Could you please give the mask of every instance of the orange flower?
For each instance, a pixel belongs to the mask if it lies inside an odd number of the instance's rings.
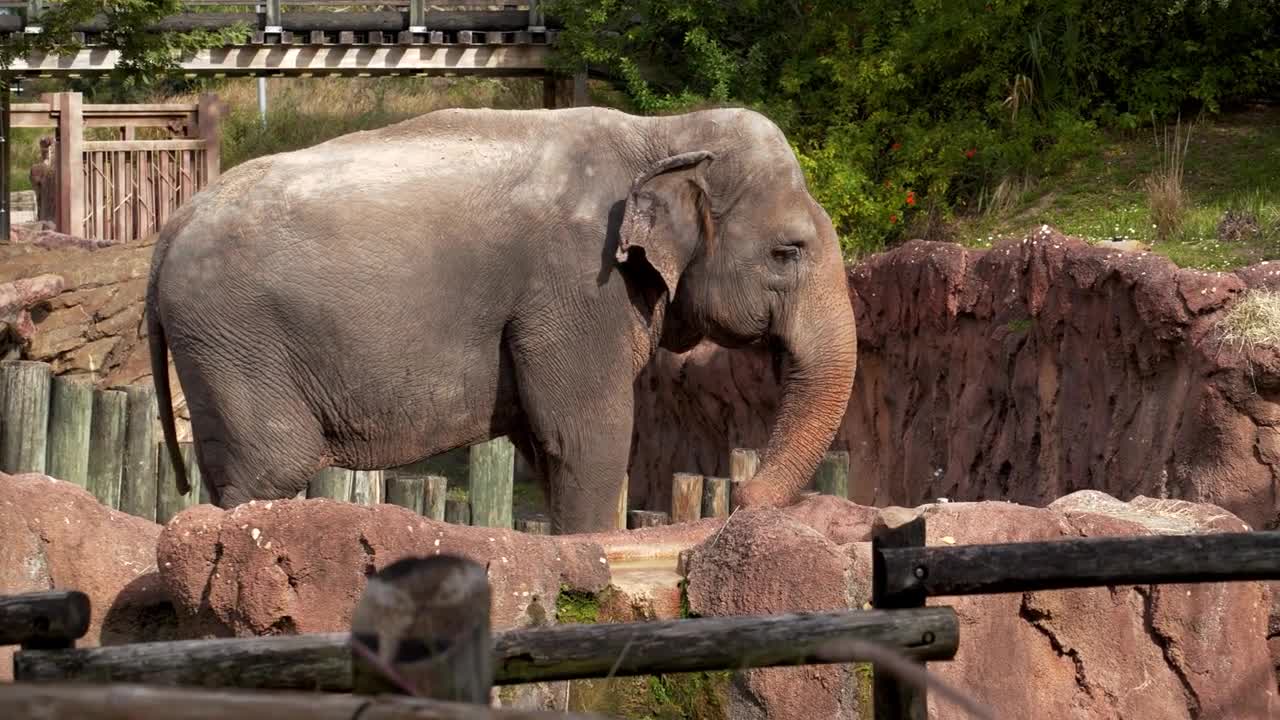
[[[909,206],[914,206],[915,202],[915,197],[913,191],[908,191],[906,197],[906,201]]]
[[[972,159],[976,153],[976,148],[971,148],[965,152],[966,158]]]
[[[895,214],[891,214],[889,219],[891,223],[896,224],[897,222],[897,215]]]
[[[892,144],[891,149],[892,151],[896,151],[900,149],[901,148],[901,144],[897,142],[896,142]]]

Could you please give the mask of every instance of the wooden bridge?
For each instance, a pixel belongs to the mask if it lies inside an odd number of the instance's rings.
[[[396,0],[371,5],[333,0],[289,0],[290,12],[282,12],[281,0],[267,0],[256,5],[256,12],[242,12],[250,4],[228,0],[186,0],[192,10],[163,18],[152,28],[157,32],[226,29],[241,26],[252,30],[247,43],[203,50],[180,59],[180,67],[190,75],[221,76],[305,76],[450,75],[477,74],[510,76],[546,74],[548,52],[559,31],[544,18],[537,0],[480,6],[428,5],[427,0]],[[75,77],[109,72],[119,60],[119,53],[100,42],[107,28],[105,17],[96,17],[73,28],[83,48],[69,55],[35,53],[12,63],[11,74],[29,77]],[[40,19],[46,0],[0,0],[0,42],[13,35],[41,32]],[[385,8],[380,10],[316,11],[316,7]],[[292,12],[293,7],[312,8]]]

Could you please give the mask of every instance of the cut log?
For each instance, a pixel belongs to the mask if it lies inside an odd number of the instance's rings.
[[[676,524],[700,520],[703,494],[703,476],[689,473],[675,473],[673,476],[671,522]]]
[[[46,363],[30,361],[11,361],[0,364],[0,471],[11,474],[30,473],[44,473],[46,468],[51,377],[51,367]]]
[[[90,443],[90,454],[88,474],[88,489],[103,505],[119,510],[122,475],[126,443],[127,412],[128,398],[124,392],[116,390],[94,390]]]
[[[51,383],[46,471],[50,476],[73,483],[81,487],[88,488],[89,461],[94,388],[91,382],[73,377],[60,376],[53,378]]]
[[[84,636],[90,623],[91,610],[88,595],[78,591],[48,591],[7,596],[0,595],[0,645],[20,645],[26,649],[48,649],[71,648],[76,640]]]

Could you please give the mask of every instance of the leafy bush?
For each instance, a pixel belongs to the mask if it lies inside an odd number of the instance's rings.
[[[1229,102],[1280,90],[1280,0],[1060,0],[1050,3],[1010,0],[794,0],[789,2],[698,0],[547,0],[547,11],[567,24],[555,61],[567,70],[587,64],[613,74],[636,110],[648,113],[674,112],[708,102],[739,104],[764,111],[788,133],[817,197],[830,212],[850,254],[877,250],[929,216],[986,210],[1007,203],[1016,189],[1067,164],[1092,144],[1100,127],[1135,128],[1139,118],[1164,117],[1199,106],[1213,113]]]

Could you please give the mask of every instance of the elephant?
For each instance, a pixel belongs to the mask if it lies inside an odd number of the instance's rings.
[[[190,488],[177,451],[167,358],[188,404],[196,459],[210,502],[219,507],[295,496],[323,468],[376,469],[404,466],[440,453],[506,435],[542,481],[554,534],[618,530],[633,429],[634,381],[660,347],[678,354],[706,341],[730,348],[754,346],[772,353],[784,388],[756,474],[734,491],[734,508],[784,507],[798,500],[834,437],[850,397],[856,364],[856,329],[838,237],[829,215],[811,195],[799,161],[782,130],[764,115],[745,108],[717,107],[657,117],[599,106],[547,110],[443,109],[291,151],[260,157],[232,167],[175,211],[157,235],[144,304],[162,431],[181,493]]]

